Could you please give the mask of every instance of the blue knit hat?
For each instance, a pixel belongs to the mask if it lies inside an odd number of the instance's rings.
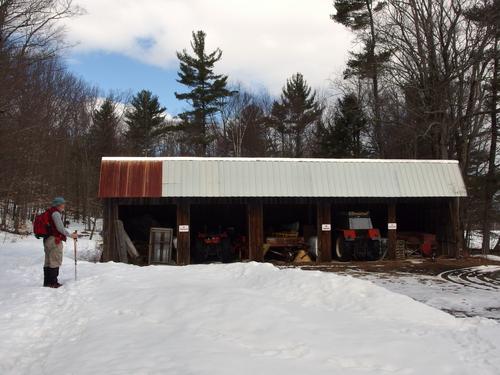
[[[52,207],[55,207],[66,203],[65,199],[62,197],[55,197],[52,202]]]

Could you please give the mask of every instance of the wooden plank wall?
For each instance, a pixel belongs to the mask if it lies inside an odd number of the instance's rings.
[[[331,203],[317,203],[317,226],[318,248],[318,257],[317,261],[322,262],[330,262],[332,259],[332,232],[331,207]],[[322,225],[325,224],[330,224],[330,231],[323,230]]]
[[[191,241],[190,237],[190,232],[179,232],[179,225],[190,225],[190,204],[187,202],[181,202],[177,204],[177,265],[190,265],[190,247]],[[191,228],[188,229],[191,230]]]
[[[263,216],[263,207],[262,202],[252,202],[247,204],[248,222],[248,235],[249,255],[249,259],[253,261],[263,261],[263,245],[264,239]]]

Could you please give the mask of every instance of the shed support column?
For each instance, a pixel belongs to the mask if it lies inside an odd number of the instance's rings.
[[[101,262],[115,261],[119,261],[119,258],[116,244],[115,227],[115,222],[118,218],[118,206],[114,199],[109,198],[104,200],[103,205],[103,252],[101,256]]]
[[[317,203],[317,217],[318,257],[317,262],[330,262],[332,259],[332,235],[331,218],[331,203]]]
[[[190,207],[189,203],[183,202],[177,204],[177,265],[186,265],[190,264],[190,211]]]
[[[263,243],[264,239],[263,220],[263,206],[261,202],[252,202],[247,204],[248,220],[249,256],[249,260],[256,261],[263,261]]]
[[[460,198],[457,197],[452,199],[449,204],[450,212],[451,223],[453,232],[453,245],[449,256],[457,258],[463,257],[463,247],[464,249],[463,232],[461,231],[460,218]]]
[[[396,205],[395,202],[388,205],[388,233],[387,237],[388,255],[388,259],[396,259],[396,252],[397,230]]]

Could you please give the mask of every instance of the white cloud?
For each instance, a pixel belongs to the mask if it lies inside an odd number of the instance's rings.
[[[223,51],[223,57],[218,66],[218,71],[229,75],[231,81],[240,81],[248,85],[266,85],[274,93],[278,92],[287,77],[296,72],[302,72],[309,83],[316,87],[324,87],[332,74],[338,74],[343,68],[351,42],[351,34],[341,26],[330,20],[329,15],[333,10],[332,1],[326,0],[180,0],[76,0],[86,10],[88,14],[68,21],[67,28],[70,41],[78,43],[77,49],[81,51],[106,51],[120,53],[149,64],[169,68],[176,68],[178,63],[175,52],[189,46],[191,31],[201,29],[207,32],[207,45],[209,49],[220,47]]]

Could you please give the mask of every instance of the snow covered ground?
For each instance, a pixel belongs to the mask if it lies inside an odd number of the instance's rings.
[[[438,276],[420,275],[413,273],[369,273],[352,270],[346,273],[355,277],[370,281],[389,290],[409,296],[416,300],[450,313],[459,317],[483,317],[497,320],[500,324],[500,282],[495,285],[469,283],[457,277],[458,283],[449,282]],[[466,269],[472,271],[479,271],[486,270],[500,273],[500,266],[485,266]]]
[[[270,265],[256,263],[178,267],[163,266],[143,267],[111,263],[104,264],[78,261],[79,280],[73,281],[72,248],[67,251],[60,280],[66,285],[58,289],[41,288],[43,251],[39,240],[0,235],[0,374],[274,374],[500,374],[500,324],[493,320],[481,318],[458,318],[406,296],[354,277],[295,269],[278,269]],[[419,285],[411,285],[409,289],[418,289]],[[85,239],[78,246],[85,248]]]

